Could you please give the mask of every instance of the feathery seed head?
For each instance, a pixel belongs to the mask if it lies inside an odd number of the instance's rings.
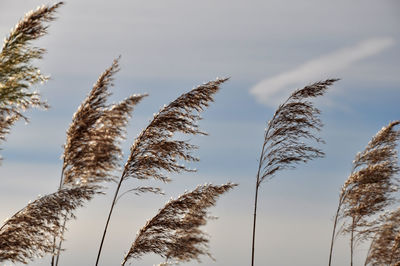
[[[119,69],[119,58],[114,60],[113,64],[102,73],[89,94],[80,106],[74,115],[73,120],[67,132],[67,139],[64,149],[64,184],[69,184],[78,182],[89,183],[98,183],[115,179],[109,174],[114,170],[119,167],[119,160],[122,156],[122,151],[120,147],[120,143],[125,137],[127,124],[135,105],[139,103],[146,95],[132,95],[119,103],[112,105],[107,105],[107,99],[110,94],[108,88],[112,85],[113,77]]]
[[[372,218],[381,213],[386,208],[395,202],[393,193],[398,191],[399,181],[396,176],[400,171],[398,164],[396,147],[400,136],[400,130],[394,128],[400,124],[400,121],[393,121],[387,126],[382,128],[371,140],[363,151],[357,154],[353,163],[353,170],[342,188],[340,203],[342,205],[340,214],[342,219],[347,218],[351,218],[352,222],[343,227],[342,233],[347,233],[353,231],[357,232],[356,239],[366,240],[372,237],[382,220]]]
[[[375,266],[382,265],[398,265],[400,262],[400,208],[388,214],[384,214],[382,217],[383,222],[381,226],[377,229],[375,234],[369,251],[367,257],[366,261],[366,265],[371,265]]]
[[[199,260],[199,255],[206,255],[212,258],[208,248],[209,236],[198,228],[206,224],[208,217],[207,208],[215,206],[217,198],[222,194],[234,188],[237,184],[228,183],[220,186],[210,184],[196,187],[193,191],[185,193],[174,200],[172,198],[152,219],[148,220],[142,229],[138,232],[137,236],[128,253],[124,258],[123,265],[130,259],[137,259],[147,253],[155,253],[167,259],[172,259],[178,262],[187,262],[191,260]]]
[[[201,119],[199,113],[213,101],[213,96],[219,89],[220,85],[228,79],[218,79],[201,85],[187,93],[183,94],[174,101],[162,108],[158,113],[154,115],[153,119],[145,129],[139,134],[131,148],[131,154],[125,165],[123,174],[123,178],[133,177],[139,179],[145,179],[154,178],[166,182],[171,181],[164,172],[174,172],[191,171],[179,162],[179,160],[188,161],[198,161],[198,158],[191,155],[191,151],[198,147],[185,141],[171,139],[177,132],[192,135],[207,134],[199,130],[197,122]]]
[[[0,229],[0,261],[10,261],[14,263],[19,262],[24,263],[53,252],[53,237],[59,237],[65,213],[68,219],[74,218],[73,212],[79,207],[81,207],[85,201],[89,200],[96,194],[100,193],[98,191],[99,187],[93,186],[78,186],[73,188],[66,188],[40,198],[28,204],[27,206],[7,220]]]
[[[324,141],[313,134],[313,131],[319,131],[323,125],[320,119],[320,110],[314,106],[308,99],[323,95],[332,84],[339,79],[329,79],[324,81],[314,83],[301,89],[295,90],[283,104],[279,106],[271,120],[267,124],[264,135],[264,140],[259,172],[259,185],[264,181],[271,179],[277,171],[290,168],[294,168],[297,163],[305,163],[312,159],[324,156],[324,154],[321,150],[310,145],[304,142],[304,140],[310,140],[319,143],[324,143]]]
[[[30,46],[31,42],[46,34],[48,26],[43,23],[49,22],[55,19],[54,14],[57,8],[64,3],[60,2],[52,6],[43,6],[26,14],[24,18],[12,29],[9,35],[4,41],[0,54],[0,140],[4,141],[6,136],[15,122],[21,118],[27,120],[21,113],[29,108],[34,107],[48,108],[48,104],[40,99],[40,95],[38,91],[32,90],[32,86],[48,80],[48,77],[42,74],[37,66],[33,65],[33,60],[42,59],[45,49]]]

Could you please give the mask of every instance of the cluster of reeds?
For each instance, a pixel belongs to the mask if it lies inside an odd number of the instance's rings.
[[[94,186],[81,185],[73,188],[67,188],[59,190],[55,193],[44,196],[34,201],[16,213],[3,224],[0,229],[0,262],[7,261],[27,263],[31,260],[49,253],[53,252],[53,237],[60,237],[63,225],[63,219],[69,219],[74,217],[73,212],[79,207],[83,206],[84,202],[93,198],[93,196],[99,193],[98,188]],[[68,213],[67,217],[63,213]]]
[[[164,194],[158,186],[138,186],[120,194],[121,187],[126,179],[147,180],[152,179],[167,183],[171,181],[169,174],[195,171],[181,163],[200,160],[191,153],[198,147],[175,135],[206,135],[199,127],[200,114],[213,100],[213,96],[227,79],[217,79],[201,85],[182,95],[159,111],[133,142],[128,159],[123,168],[121,163],[122,155],[121,143],[126,137],[126,128],[134,108],[146,95],[132,95],[118,103],[110,104],[108,100],[114,76],[119,71],[119,57],[100,76],[74,115],[66,135],[60,181],[58,191],[37,199],[16,213],[0,227],[0,262],[8,261],[25,263],[48,254],[52,256],[51,265],[58,265],[68,219],[75,218],[74,212],[97,194],[104,194],[103,187],[110,181],[117,183],[100,244],[95,264],[98,265],[112,214],[119,198],[130,191],[138,195],[148,192]],[[377,133],[362,152],[356,155],[351,173],[342,188],[335,217],[330,250],[329,265],[332,261],[334,239],[338,233],[350,234],[350,264],[353,265],[353,252],[359,242],[370,241],[370,247],[364,265],[400,265],[400,208],[394,209],[399,181],[397,176],[400,171],[397,155],[397,143],[400,137],[399,121],[394,121]],[[200,256],[212,257],[209,248],[209,237],[202,229],[209,217],[207,209],[215,205],[218,197],[237,185],[229,182],[222,185],[206,184],[169,201],[140,230],[122,261],[122,266],[149,253],[157,254],[166,260],[158,265],[175,265],[193,260],[200,261]],[[256,176],[251,265],[254,266],[255,256],[256,218],[259,188],[261,184],[271,179],[281,170],[294,168],[300,164],[325,155],[316,144],[324,142],[317,135],[323,125],[320,118],[320,110],[314,106],[312,99],[323,95],[338,79],[327,79],[296,90],[277,109],[266,127]],[[55,19],[54,14],[63,2],[50,6],[43,6],[26,14],[6,38],[0,54],[0,140],[4,141],[13,124],[20,118],[27,119],[22,112],[31,107],[48,107],[33,87],[47,79],[32,62],[43,57],[45,49],[31,46],[31,42],[47,33],[46,23]]]
[[[364,265],[400,265],[400,213],[399,209],[391,211],[391,207],[396,201],[395,194],[398,190],[399,182],[398,174],[400,170],[397,154],[397,143],[400,137],[400,130],[396,129],[400,121],[394,121],[379,131],[372,139],[364,150],[356,155],[351,173],[341,190],[338,207],[334,220],[329,259],[329,266],[332,262],[333,248],[335,238],[338,233],[350,234],[350,265],[352,266],[354,250],[358,243],[370,241],[370,248]],[[263,182],[273,178],[278,171],[289,168],[294,168],[296,164],[301,162],[305,163],[314,158],[322,157],[324,153],[319,149],[303,141],[308,139],[317,142],[324,142],[313,133],[320,130],[322,126],[319,116],[320,112],[308,99],[323,95],[337,79],[332,79],[315,83],[302,89],[295,90],[283,104],[279,106],[266,128],[257,172],[254,209],[251,265],[254,266],[257,204],[259,187]],[[340,221],[342,223],[339,232],[335,232]]]
[[[58,265],[67,221],[74,217],[74,211],[98,194],[102,194],[105,182],[118,181],[115,172],[119,170],[122,157],[121,141],[125,139],[126,127],[134,107],[147,95],[132,95],[117,104],[107,104],[114,76],[119,70],[118,58],[102,73],[86,98],[75,113],[67,133],[59,187],[55,193],[42,197],[31,203],[8,219],[0,229],[0,261],[20,262],[24,263],[47,254],[52,254],[51,265]],[[137,138],[131,148],[131,152],[119,180],[99,249],[96,266],[99,260],[109,221],[116,202],[123,194],[118,195],[122,182],[128,178],[135,178],[140,180],[152,178],[166,182],[171,181],[165,173],[188,171],[195,171],[182,165],[180,161],[198,161],[191,153],[197,147],[186,141],[174,138],[175,132],[192,135],[207,135],[200,130],[197,123],[200,118],[200,113],[213,100],[213,96],[227,79],[218,79],[202,85],[182,95],[159,111]],[[167,258],[177,262],[198,259],[200,255],[210,255],[208,248],[208,237],[199,227],[205,225],[208,217],[206,209],[215,205],[217,197],[233,188],[235,184],[228,183],[220,186],[210,185],[201,186],[170,202],[143,228],[124,261],[150,251]],[[27,14],[6,39],[1,56],[0,80],[1,106],[1,140],[8,133],[11,125],[22,116],[21,111],[32,106],[47,107],[36,92],[30,92],[31,86],[46,79],[35,66],[30,65],[31,60],[41,58],[45,50],[41,48],[30,48],[30,41],[36,39],[45,34],[47,26],[42,23],[54,20],[53,13],[62,3],[51,6],[43,6]],[[129,190],[137,194],[146,192],[163,193],[159,187],[140,186]],[[156,241],[157,248],[147,250],[143,247],[155,245],[149,239],[162,238],[164,242]]]
[[[105,182],[116,180],[112,173],[117,170],[120,165],[119,161],[122,159],[121,141],[125,138],[126,127],[134,107],[145,95],[132,95],[120,102],[112,105],[107,104],[107,99],[111,94],[108,87],[112,86],[113,77],[119,69],[118,60],[117,58],[108,69],[104,71],[97,80],[92,89],[73,116],[72,122],[67,132],[67,140],[64,146],[63,161],[59,188],[80,186],[82,184],[96,186],[100,187]],[[58,265],[65,225],[65,222],[60,237],[58,246],[56,250],[56,239],[54,239],[54,251],[57,255],[52,257],[52,264]]]
[[[400,264],[400,208],[383,216],[382,222],[380,226],[375,230],[375,234],[370,245],[370,246],[365,263],[367,265],[396,265],[396,266]]]
[[[334,240],[337,233],[350,234],[350,264],[353,265],[353,258],[354,250],[359,242],[372,241],[370,251],[367,257],[365,264],[379,265],[393,265],[393,262],[400,263],[399,259],[395,260],[396,254],[400,252],[395,227],[398,226],[395,222],[399,212],[394,210],[393,214],[382,215],[391,210],[392,205],[396,203],[395,194],[398,190],[399,180],[397,176],[400,170],[398,163],[397,150],[397,143],[400,137],[400,131],[395,127],[400,124],[400,121],[394,121],[379,131],[371,140],[363,151],[357,154],[353,162],[353,167],[350,175],[341,189],[337,211],[334,220],[334,225],[332,235],[329,262],[330,266],[332,260]],[[335,231],[340,222],[343,222],[338,232]],[[391,263],[386,264],[385,261],[391,261]],[[389,258],[386,254],[390,254]]]
[[[181,133],[194,135],[199,134],[207,134],[199,130],[197,122],[200,118],[199,112],[208,106],[209,102],[213,100],[212,96],[219,90],[219,85],[228,79],[218,79],[215,81],[211,81],[196,88],[182,95],[172,102],[164,107],[156,114],[145,129],[140,133],[131,147],[131,152],[118,183],[110,209],[100,245],[96,261],[96,265],[98,264],[111,216],[118,197],[121,186],[124,180],[128,178],[135,178],[141,180],[152,178],[166,182],[171,180],[164,174],[173,172],[178,173],[185,171],[194,171],[179,163],[178,160],[193,161],[199,160],[191,155],[191,151],[198,147],[182,140],[173,139],[175,133]]]

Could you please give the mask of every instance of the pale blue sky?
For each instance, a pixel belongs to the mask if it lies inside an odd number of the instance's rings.
[[[122,55],[121,70],[116,76],[113,99],[117,101],[133,93],[150,93],[135,110],[124,149],[127,153],[135,137],[159,108],[193,87],[219,76],[231,77],[216,96],[215,101],[204,114],[200,125],[211,136],[193,138],[193,142],[200,145],[198,153],[201,161],[193,165],[199,173],[174,176],[172,184],[162,185],[168,196],[145,195],[140,198],[131,194],[121,199],[112,218],[100,265],[118,265],[140,227],[170,198],[205,182],[222,183],[233,181],[241,185],[221,198],[211,214],[221,217],[209,223],[205,229],[211,234],[211,250],[217,262],[204,258],[203,265],[250,265],[250,253],[253,193],[256,170],[265,124],[281,101],[294,89],[329,77],[342,79],[318,102],[325,125],[321,134],[327,143],[323,148],[327,158],[316,160],[293,171],[282,172],[261,188],[257,234],[256,265],[318,266],[327,264],[331,227],[339,190],[348,175],[354,155],[363,148],[374,134],[390,121],[400,119],[400,5],[399,1],[255,0],[250,1],[228,0],[185,1],[181,0],[134,1],[70,0],[58,12],[59,19],[51,24],[48,35],[35,44],[46,48],[48,52],[40,63],[43,72],[51,75],[51,80],[39,88],[52,107],[47,111],[30,111],[31,124],[18,123],[2,146],[3,161],[0,170],[2,180],[0,218],[4,219],[38,196],[55,191],[58,185],[61,166],[60,158],[67,128],[76,109],[100,74],[118,55]],[[60,261],[62,265],[90,265],[94,262],[110,201],[110,195],[96,198],[77,213],[78,219],[70,224],[64,253]],[[32,0],[0,0],[0,36],[5,36],[23,14],[38,5],[52,2]],[[335,249],[334,265],[345,265],[349,262],[347,238],[340,238]],[[133,265],[153,265],[163,260],[154,256],[147,256]],[[360,247],[356,254],[356,265],[362,265],[366,247]],[[37,259],[32,265],[49,265],[49,258]],[[123,187],[128,189],[138,183],[133,181]],[[110,193],[116,188],[111,184]]]

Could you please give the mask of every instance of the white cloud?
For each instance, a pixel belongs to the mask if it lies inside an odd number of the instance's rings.
[[[332,78],[332,75],[338,71],[346,68],[358,61],[379,53],[393,45],[395,41],[391,38],[374,38],[360,42],[353,46],[344,48],[323,56],[311,60],[301,65],[296,68],[273,77],[265,79],[260,82],[250,89],[251,94],[253,94],[259,102],[263,103],[269,106],[276,106],[278,101],[279,102],[288,95],[288,91],[296,87],[306,85],[313,81],[322,80],[326,78]]]

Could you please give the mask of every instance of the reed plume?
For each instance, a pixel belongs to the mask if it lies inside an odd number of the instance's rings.
[[[254,265],[255,236],[258,193],[259,188],[262,183],[274,177],[277,172],[284,169],[293,168],[299,163],[305,163],[312,159],[324,156],[324,153],[319,149],[302,141],[309,140],[319,143],[324,141],[315,135],[313,131],[318,131],[322,128],[322,123],[319,117],[320,113],[319,109],[313,106],[313,103],[309,99],[324,95],[327,90],[338,79],[329,79],[324,81],[314,83],[301,89],[295,90],[282,105],[280,105],[269,122],[265,130],[264,136],[264,140],[260,157],[256,181],[253,228],[252,249],[252,256],[251,265]]]
[[[400,131],[394,128],[400,124],[400,121],[393,121],[387,126],[382,128],[372,139],[364,150],[356,155],[350,175],[343,186],[340,194],[338,208],[335,217],[331,243],[331,247],[329,265],[331,264],[332,251],[337,223],[344,220],[344,224],[342,228],[339,232],[350,234],[351,266],[353,263],[353,254],[356,244],[360,241],[369,240],[374,233],[379,223],[380,219],[374,219],[374,216],[378,215],[387,207],[391,205],[394,201],[393,193],[398,190],[398,180],[395,176],[398,174],[400,169],[398,165],[396,145],[400,137]]]
[[[111,175],[113,171],[117,170],[120,165],[119,162],[122,157],[121,142],[125,137],[127,124],[135,105],[138,104],[145,95],[132,95],[120,102],[112,105],[107,105],[107,99],[111,94],[108,88],[113,85],[113,77],[119,70],[119,57],[113,61],[112,65],[101,74],[88,95],[75,113],[70,126],[67,132],[67,140],[64,146],[63,161],[63,165],[59,188],[61,189],[64,185],[69,185],[92,184],[99,185],[104,182],[111,181],[115,181],[116,176]],[[58,245],[58,250],[55,265],[58,265],[59,255],[61,249],[62,237]],[[52,265],[54,265],[54,255],[52,258]],[[62,229],[61,238],[64,233]]]
[[[170,181],[166,173],[179,173],[185,171],[195,171],[178,163],[179,160],[190,161],[196,161],[199,159],[191,155],[191,151],[197,148],[196,146],[191,144],[187,141],[173,139],[174,134],[181,133],[192,135],[202,134],[205,135],[205,132],[200,131],[197,121],[201,119],[199,113],[213,101],[213,96],[219,89],[220,85],[228,79],[216,79],[200,86],[182,95],[168,105],[164,106],[153,118],[149,124],[139,135],[131,147],[131,151],[116,189],[104,230],[96,261],[96,265],[98,264],[105,237],[112,212],[119,194],[120,187],[123,181],[128,178],[134,178],[142,180],[152,178],[166,182]]]
[[[66,184],[81,183],[99,183],[115,179],[109,174],[118,168],[122,153],[120,145],[125,136],[127,124],[135,105],[140,102],[145,95],[133,95],[120,102],[111,106],[107,104],[107,99],[111,93],[107,90],[112,85],[113,77],[119,69],[118,60],[120,59],[115,59],[110,67],[105,70],[94,85],[90,93],[82,103],[74,115],[72,122],[67,132],[67,139],[64,147],[63,160],[64,158],[63,171],[64,178],[62,183]]]
[[[32,41],[38,39],[47,33],[48,26],[44,23],[55,20],[55,12],[63,3],[63,1],[51,6],[42,6],[33,11],[28,12],[25,16],[11,31],[9,35],[4,41],[0,55],[0,140],[4,141],[6,136],[15,122],[21,118],[27,119],[21,112],[32,107],[48,108],[48,104],[40,99],[40,94],[36,91],[31,88],[41,82],[45,82],[48,78],[41,73],[39,68],[33,64],[34,61],[42,58],[46,50],[41,48],[31,46]]]
[[[124,258],[122,265],[132,259],[140,259],[144,254],[151,253],[155,253],[166,259],[166,263],[160,265],[167,265],[168,260],[174,260],[177,262],[188,262],[192,260],[196,260],[200,262],[199,256],[206,255],[212,258],[208,248],[209,239],[207,234],[199,228],[207,223],[208,214],[207,209],[215,205],[218,197],[224,193],[232,189],[237,184],[228,183],[220,186],[208,184],[198,187],[192,191],[185,193],[174,200],[170,200],[159,212],[142,227],[137,234],[136,238],[129,251]]]
[[[389,214],[385,216],[385,221],[379,228],[373,238],[365,263],[365,265],[379,266],[380,265],[391,265],[396,266],[400,265],[400,209],[398,209]]]
[[[0,229],[0,262],[6,261],[26,263],[53,251],[53,238],[59,236],[65,213],[68,213],[67,219],[74,218],[73,212],[79,207],[81,207],[85,201],[90,200],[94,195],[98,193],[98,187],[85,185],[62,189],[54,193],[42,197],[29,204],[6,221]]]
[[[185,141],[180,141],[172,139],[174,133],[181,133],[193,135],[201,134],[206,136],[206,132],[201,132],[196,122],[201,119],[199,112],[203,111],[209,104],[213,100],[212,96],[219,90],[219,85],[228,79],[218,79],[215,81],[211,81],[196,88],[189,92],[182,95],[168,105],[163,107],[154,117],[150,123],[141,133],[136,139],[131,148],[131,154],[125,165],[122,177],[124,179],[131,177],[139,179],[147,179],[152,178],[167,182],[171,180],[161,171],[169,173],[173,172],[178,173],[184,171],[194,171],[178,163],[179,158],[186,161],[196,161],[199,159],[193,156],[189,153],[198,147]]]

